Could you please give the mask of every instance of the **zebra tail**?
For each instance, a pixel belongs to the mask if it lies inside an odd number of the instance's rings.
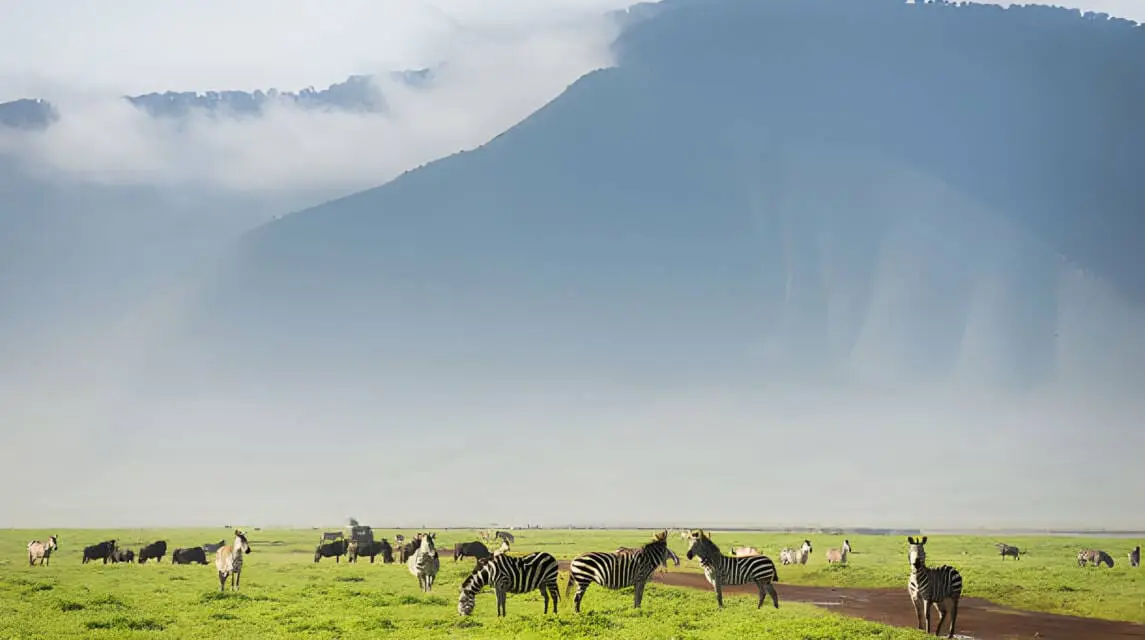
[[[570,569],[568,577],[568,581],[566,585],[565,596],[566,599],[570,597],[574,586],[574,582],[571,564],[570,565]]]

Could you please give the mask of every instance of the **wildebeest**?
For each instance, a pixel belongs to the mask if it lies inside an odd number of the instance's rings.
[[[191,548],[177,548],[172,552],[171,561],[174,564],[190,564],[195,563],[207,565],[206,551],[201,547],[193,547]]]
[[[1087,566],[1087,564],[1097,567],[1104,563],[1110,568],[1114,568],[1114,560],[1109,554],[1102,550],[1088,549],[1079,551],[1077,556],[1078,566],[1081,567]]]
[[[1138,567],[1140,563],[1140,547],[1138,544],[1128,555],[1129,559],[1129,563],[1131,567]]]
[[[369,557],[371,563],[375,562],[375,556],[382,555],[383,559],[383,563],[388,563],[393,561],[393,550],[390,544],[384,539],[370,542],[350,541],[347,547],[347,552],[348,562],[356,562],[359,556],[364,556]]]
[[[340,563],[340,557],[346,553],[348,544],[345,540],[338,540],[318,545],[315,550],[314,558],[314,562],[318,563],[322,557],[335,557],[336,561]]]
[[[225,539],[221,539],[218,543],[211,543],[205,544],[201,547],[205,553],[212,554],[217,552],[221,548],[225,545]]]
[[[36,560],[40,560],[40,565],[43,566],[50,563],[50,556],[52,552],[58,548],[58,539],[56,535],[51,535],[45,543],[38,540],[30,541],[27,546],[30,566],[34,566]]]
[[[453,558],[455,562],[466,557],[470,557],[480,559],[488,558],[493,555],[484,544],[478,541],[472,542],[456,543],[453,552]]]
[[[105,565],[111,558],[116,549],[116,540],[108,540],[84,548],[82,563],[85,564],[92,560],[102,560]]]
[[[415,537],[414,539],[400,545],[397,549],[397,561],[404,564],[417,551],[420,546],[420,539]]]
[[[111,559],[112,563],[133,563],[135,560],[135,552],[130,549],[117,549],[113,553]]]
[[[842,547],[838,549],[828,549],[827,554],[827,563],[832,564],[836,563],[843,564],[847,563],[847,558],[851,551],[849,540],[845,539]]]
[[[1007,555],[1016,559],[1020,559],[1021,553],[1018,547],[1002,543],[995,543],[995,546],[998,550],[1003,561]]]
[[[240,576],[243,566],[243,555],[253,553],[246,538],[244,533],[236,528],[234,545],[221,547],[216,554],[216,566],[220,583],[220,592],[224,591],[227,576],[231,577],[232,590],[239,591]]]
[[[153,559],[157,562],[161,562],[162,558],[167,552],[167,541],[159,540],[143,547],[139,551],[138,556],[138,563],[143,564],[149,559]]]

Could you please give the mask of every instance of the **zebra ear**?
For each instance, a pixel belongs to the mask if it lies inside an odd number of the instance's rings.
[[[920,544],[926,544],[928,538],[927,536],[923,536],[921,539]]]
[[[911,536],[907,536],[908,544],[913,545],[915,544],[914,538]]]

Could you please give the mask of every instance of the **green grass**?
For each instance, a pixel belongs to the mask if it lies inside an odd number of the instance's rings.
[[[250,531],[254,554],[247,559],[241,594],[219,594],[213,566],[144,565],[80,565],[81,547],[112,537],[131,549],[156,539],[166,539],[171,549],[225,538],[222,528],[206,530],[116,531],[60,530],[61,548],[48,567],[27,567],[25,543],[48,532],[0,531],[0,638],[116,638],[125,637],[222,638],[282,637],[345,638],[388,636],[398,638],[741,638],[880,638],[900,640],[924,637],[914,630],[897,629],[831,614],[809,605],[784,603],[780,609],[755,610],[754,596],[728,596],[726,611],[717,611],[711,591],[649,586],[642,610],[631,609],[631,589],[613,593],[595,586],[588,590],[580,616],[563,600],[560,616],[542,616],[539,594],[509,596],[507,618],[497,620],[490,590],[479,596],[475,615],[465,620],[456,613],[457,588],[473,561],[454,563],[446,557],[433,594],[422,594],[403,565],[312,563],[317,531]],[[1007,539],[1032,551],[1019,562],[998,560],[988,540],[970,537],[931,537],[930,560],[956,564],[966,577],[967,593],[1022,607],[1137,621],[1145,620],[1145,583],[1138,572],[1119,565],[1125,541],[1080,541],[1057,538]],[[827,536],[812,536],[817,548],[808,567],[780,567],[783,583],[889,587],[905,589],[904,541],[900,538],[850,537],[858,552],[845,569],[823,566]],[[545,550],[564,560],[584,551],[636,545],[649,538],[647,532],[518,531],[514,552]],[[777,558],[777,549],[802,537],[717,532],[714,539],[725,548],[733,543],[755,545]],[[1114,571],[1078,569],[1073,558],[1078,546],[1103,546],[1120,560]],[[438,536],[439,547],[450,548],[454,542],[475,539],[473,532],[443,531]],[[684,543],[675,537],[670,544],[683,557]],[[680,570],[698,570],[696,563],[685,560]],[[394,531],[377,532],[392,539]]]

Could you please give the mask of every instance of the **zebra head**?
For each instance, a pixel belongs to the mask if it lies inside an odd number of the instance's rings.
[[[851,553],[851,547],[848,539],[845,539],[843,544],[842,549],[848,552],[849,553]]]
[[[710,535],[699,529],[692,531],[689,540],[689,546],[685,557],[690,560],[697,556],[702,556],[714,550],[718,554],[718,550],[715,545],[710,539]]]
[[[926,554],[924,547],[928,539],[927,535],[917,539],[910,537],[907,538],[909,546],[908,556],[911,566],[919,567],[925,566]]]
[[[252,551],[244,532],[237,529],[234,531],[235,535],[234,549],[240,549],[245,554],[250,554]]]
[[[423,534],[419,534],[420,544],[419,551],[426,553],[436,553],[435,540],[435,533],[425,533]]]
[[[472,572],[462,583],[459,589],[458,612],[462,617],[471,615],[475,607],[475,595],[486,585],[488,574],[487,566],[491,560],[487,558],[479,559]]]
[[[46,545],[48,549],[54,551],[58,549],[58,539],[56,535],[50,535]]]
[[[809,540],[805,539],[801,547],[801,551],[806,551],[808,554],[813,552],[812,546]]]

